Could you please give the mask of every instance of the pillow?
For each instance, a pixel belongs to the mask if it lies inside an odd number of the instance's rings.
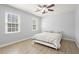
[[[56,33],[62,34],[62,31],[46,31],[44,32]]]
[[[44,31],[46,32],[55,33],[52,31]]]

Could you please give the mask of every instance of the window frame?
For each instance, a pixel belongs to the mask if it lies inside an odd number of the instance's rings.
[[[32,31],[35,31],[33,32],[38,31],[38,20],[35,16],[33,19],[32,17]]]
[[[9,12],[6,12],[5,15],[5,33],[12,33],[16,33],[20,32],[20,15],[18,14],[13,13]],[[8,14],[17,16],[18,18],[18,22],[15,24],[18,24],[18,31],[11,31],[9,32],[8,29],[9,28],[8,25],[9,23],[13,24],[15,23],[9,22],[8,21]],[[15,29],[16,29],[16,28],[15,27]]]

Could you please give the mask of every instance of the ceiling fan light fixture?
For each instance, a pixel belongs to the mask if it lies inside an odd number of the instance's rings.
[[[41,9],[38,10],[37,8],[37,12],[39,11],[43,12],[41,13],[44,14],[48,12],[49,11],[55,11],[53,9],[49,9],[54,6],[56,5],[54,4],[48,5],[44,4],[46,5],[39,5],[37,6]]]

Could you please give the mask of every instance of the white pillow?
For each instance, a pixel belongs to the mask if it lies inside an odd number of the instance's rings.
[[[62,33],[62,31],[46,31],[44,32],[56,33]]]

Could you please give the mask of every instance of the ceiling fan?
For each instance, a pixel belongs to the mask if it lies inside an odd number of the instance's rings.
[[[49,11],[54,11],[54,10],[50,8],[56,5],[54,4],[49,5],[43,4],[45,5],[36,5],[40,8],[36,8],[38,9],[34,12],[38,12],[41,11],[43,15],[44,14],[47,13]]]

